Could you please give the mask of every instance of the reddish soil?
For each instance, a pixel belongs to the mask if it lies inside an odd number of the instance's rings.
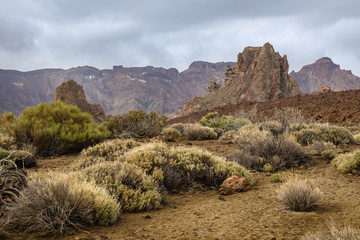
[[[221,199],[218,190],[206,188],[200,185],[190,188],[188,192],[184,192],[180,194],[170,194],[166,196],[166,204],[162,209],[146,212],[122,214],[122,218],[112,226],[93,226],[85,227],[85,231],[80,231],[57,238],[61,240],[69,239],[80,240],[103,240],[107,239],[118,240],[153,239],[189,239],[238,239],[261,240],[274,235],[279,240],[297,240],[307,232],[315,232],[319,226],[324,226],[332,218],[341,226],[360,226],[360,210],[359,199],[360,191],[359,187],[360,177],[340,174],[336,169],[320,157],[312,156],[314,164],[310,166],[302,166],[298,169],[279,172],[283,177],[295,173],[307,179],[312,179],[317,187],[322,191],[323,197],[314,211],[298,213],[286,210],[277,197],[276,190],[282,185],[271,181],[272,177],[264,173],[253,173],[255,184],[249,191],[226,196]],[[30,175],[35,171],[68,171],[71,163],[77,159],[80,155],[71,155],[58,158],[44,158],[39,160],[39,167],[29,170]],[[221,141],[207,141],[177,142],[180,144],[197,146],[213,152],[218,155],[223,155],[235,150],[235,146]],[[22,233],[13,233],[7,238],[16,240],[25,239],[31,240],[39,238],[35,235],[26,235]],[[351,151],[359,146],[349,146],[341,151]]]
[[[265,117],[271,117],[275,109],[280,109],[292,107],[300,110],[305,117],[314,120],[321,122],[326,122],[339,125],[360,124],[360,90],[348,90],[350,91],[334,92],[315,94],[309,94],[302,96],[297,96],[289,98],[284,98],[276,101],[260,102],[242,102],[235,105],[229,105],[218,107],[205,111],[195,112],[188,115],[175,118],[169,121],[170,124],[175,123],[195,122],[200,120],[202,116],[203,116],[210,112],[217,112],[221,115],[231,115],[243,110],[249,110],[256,106],[258,111]]]

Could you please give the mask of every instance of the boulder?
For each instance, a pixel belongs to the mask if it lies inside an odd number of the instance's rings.
[[[245,177],[239,177],[235,175],[234,175],[224,180],[224,181],[220,186],[219,192],[223,195],[230,195],[236,192],[244,191],[242,192],[244,192],[249,190],[251,186],[250,183],[249,179]]]
[[[317,93],[325,93],[332,92],[331,88],[329,88],[331,87],[327,85],[323,85],[320,90],[317,91]]]

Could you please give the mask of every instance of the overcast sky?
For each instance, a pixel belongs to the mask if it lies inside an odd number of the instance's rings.
[[[68,68],[86,65],[90,65],[100,69],[111,68],[115,65],[136,66],[177,67],[180,71],[187,68],[190,63],[197,60],[214,62],[225,61],[236,61],[237,54],[247,46],[260,46],[269,41],[281,55],[287,54],[291,70],[298,70],[304,65],[309,64],[324,56],[332,58],[334,62],[360,76],[360,0],[178,0],[6,0],[0,0],[0,69],[15,69],[24,71],[43,68]]]

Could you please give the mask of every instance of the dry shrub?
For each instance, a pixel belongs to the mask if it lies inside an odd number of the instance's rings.
[[[47,177],[30,181],[28,187],[23,190],[20,196],[15,203],[9,204],[5,209],[6,219],[3,228],[8,229],[16,229],[28,232],[36,232],[45,235],[58,235],[76,229],[82,228],[83,225],[98,223],[102,225],[108,225],[114,223],[120,215],[120,206],[111,196],[107,194],[106,190],[80,180],[70,175],[53,173]]]
[[[304,123],[296,123],[294,124],[290,124],[289,127],[289,131],[292,132],[297,132],[303,129],[308,129],[311,127],[308,124]]]
[[[166,142],[171,142],[175,141],[181,137],[182,135],[179,131],[174,128],[170,127],[162,130],[161,135],[161,139]]]
[[[204,140],[217,139],[218,136],[216,132],[211,128],[198,125],[194,124],[190,124],[185,127],[184,137],[188,139],[189,140]]]
[[[100,163],[89,167],[82,171],[87,181],[92,181],[96,184],[107,189],[112,196],[121,204],[122,210],[127,211],[134,211],[149,210],[161,207],[162,197],[156,186],[152,177],[146,175],[144,171],[138,166],[124,162],[108,162],[104,163]]]
[[[249,120],[253,123],[259,123],[263,117],[261,116],[260,115],[257,109],[257,108],[256,104],[254,107],[249,110],[246,110],[242,109],[238,111],[235,115],[238,117],[244,118]]]
[[[278,199],[282,201],[285,206],[289,209],[293,211],[310,211],[315,207],[315,203],[321,199],[321,195],[320,190],[313,185],[310,181],[294,176],[288,179],[280,188],[277,192],[278,194]]]
[[[328,228],[327,230],[319,229],[316,233],[308,234],[307,234],[300,239],[302,240],[360,240],[360,231],[358,228],[354,228],[348,227],[341,228],[333,221],[328,224]]]
[[[247,168],[258,170],[262,170],[265,164],[270,164],[274,170],[293,167],[294,165],[298,165],[305,162],[309,160],[309,158],[303,151],[300,145],[294,142],[289,138],[284,136],[278,137],[273,136],[269,136],[264,138],[259,138],[250,143],[243,146],[240,150],[226,156],[227,161],[234,161]]]
[[[5,158],[14,162],[17,166],[17,167],[24,168],[29,168],[35,166],[36,166],[36,161],[35,156],[31,153],[23,150],[9,151],[0,148],[0,159]]]
[[[258,139],[262,139],[267,137],[271,135],[271,134],[269,131],[265,130],[261,130],[257,127],[254,125],[253,124],[254,128],[248,127],[247,126],[239,129],[238,132],[238,133],[235,138],[236,143],[241,145],[245,145],[250,143]]]
[[[297,142],[301,144],[303,146],[307,146],[313,144],[314,141],[317,141],[321,140],[321,133],[319,130],[309,129],[301,129],[299,132],[295,133],[297,140]]]
[[[354,137],[354,141],[356,144],[360,144],[360,133],[353,136]]]
[[[286,128],[287,127],[280,122],[276,121],[266,121],[262,123],[261,122],[259,129],[262,130],[266,130],[270,132],[275,136],[278,136],[285,132]]]
[[[320,130],[322,133],[326,130],[330,128],[332,126],[328,123],[312,123],[314,124],[310,124],[309,127],[316,130]]]
[[[323,131],[322,137],[325,142],[326,141],[334,143],[336,145],[344,144],[353,143],[355,142],[354,138],[348,129],[347,129],[343,127],[333,126]]]
[[[335,158],[336,156],[336,152],[333,150],[326,150],[322,152],[321,151],[321,156],[326,160],[331,160]]]
[[[170,128],[173,128],[177,130],[182,134],[180,135],[184,135],[185,131],[185,129],[188,124],[179,123],[175,123],[175,124],[170,125]]]
[[[124,138],[126,137],[135,138],[154,137],[158,135],[161,131],[167,124],[167,117],[164,115],[160,116],[155,112],[151,112],[148,114],[142,110],[134,110],[129,112],[126,114],[118,115],[111,117],[107,124],[108,129],[112,132],[112,137],[117,137]]]
[[[307,154],[312,155],[321,155],[322,152],[329,150],[335,150],[336,148],[336,147],[333,143],[329,142],[318,141],[314,141],[312,144],[303,148]]]
[[[311,121],[304,117],[299,109],[289,107],[289,108],[276,109],[274,113],[271,118],[272,120],[280,122],[283,126],[288,126],[291,124],[295,124],[308,123]]]
[[[332,160],[332,165],[338,169],[336,170],[338,170],[343,173],[347,173],[360,174],[360,150],[355,150],[354,152],[342,154],[338,155],[337,157]]]
[[[12,150],[16,149],[16,139],[7,134],[3,132],[2,133],[0,128],[0,148],[2,148],[8,150]]]
[[[82,151],[81,154],[82,158],[75,163],[74,162],[73,169],[76,170],[80,170],[100,162],[113,161],[118,160],[123,156],[125,152],[135,147],[140,146],[140,143],[130,139],[113,139],[115,140],[110,140],[96,145],[88,148]]]
[[[1,208],[8,203],[13,202],[20,195],[20,191],[26,187],[27,187],[27,181],[26,177],[27,173],[23,170],[18,168],[14,162],[7,157],[0,160],[0,211],[0,219],[3,212]]]
[[[148,174],[152,176],[158,182],[163,184],[168,190],[178,189],[184,186],[186,186],[195,181],[201,182],[209,186],[218,186],[228,177],[234,175],[248,177],[251,181],[251,175],[245,168],[233,162],[226,162],[223,158],[215,156],[210,153],[194,147],[176,147],[169,148],[163,144],[146,144],[125,154],[126,161],[138,165]]]

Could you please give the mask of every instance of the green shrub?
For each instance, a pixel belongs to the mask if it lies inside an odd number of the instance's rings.
[[[274,136],[278,136],[285,132],[286,128],[283,124],[277,121],[266,121],[261,124],[260,125],[259,129],[262,130],[266,130],[272,133]]]
[[[312,129],[318,130],[322,132],[323,133],[325,133],[323,132],[331,127],[332,126],[328,123],[312,123],[314,124],[310,124],[309,127]]]
[[[307,234],[300,239],[302,240],[359,240],[360,238],[360,230],[356,228],[346,227],[341,228],[338,226],[333,222],[331,222],[328,227],[328,228],[327,232],[320,228],[316,233],[311,234]]]
[[[306,180],[301,179],[294,177],[285,182],[277,192],[278,194],[278,199],[282,201],[287,208],[293,211],[308,211],[314,209],[315,203],[321,199],[321,195],[320,190],[313,185],[313,184]]]
[[[352,137],[354,137],[354,141],[356,144],[360,144],[360,134],[357,134]]]
[[[303,146],[307,146],[313,144],[313,142],[321,139],[321,132],[313,129],[303,129],[296,133],[297,142],[299,143]]]
[[[322,152],[321,151],[321,156],[326,160],[331,160],[335,158],[336,156],[336,152],[333,150],[326,150]]]
[[[222,130],[226,132],[226,131],[233,130],[237,130],[249,124],[252,124],[251,121],[245,118],[237,118],[230,116],[228,116],[228,118],[225,123],[222,127]]]
[[[162,197],[152,178],[146,175],[144,171],[140,167],[124,162],[106,162],[93,165],[83,170],[84,175],[88,181],[93,181],[98,185],[107,189],[111,195],[113,195],[120,203],[124,211],[133,211],[150,210],[161,206]]]
[[[110,118],[106,125],[111,132],[113,137],[130,137],[135,138],[154,137],[158,135],[161,131],[167,124],[167,118],[165,115],[161,116],[154,112],[151,112],[148,114],[142,110],[133,110],[135,111],[130,111],[126,114],[118,115]]]
[[[270,165],[272,164],[267,163],[265,165],[264,163],[263,170],[266,172],[273,172],[274,170],[272,166]]]
[[[15,138],[18,145],[25,143],[32,143],[36,148],[38,155],[49,155],[60,154],[73,151],[78,151],[86,147],[102,140],[109,136],[109,132],[104,126],[96,124],[93,120],[90,114],[81,112],[77,106],[67,105],[61,102],[47,104],[47,103],[40,104],[35,107],[30,107],[24,110],[17,120],[11,117],[11,121],[7,121],[5,129],[9,135]]]
[[[308,124],[304,123],[298,123],[294,124],[290,124],[289,129],[290,132],[297,132],[303,129],[308,129],[311,127]]]
[[[282,181],[282,176],[279,174],[273,174],[272,177],[272,181],[275,182],[282,182],[283,180]]]
[[[5,158],[7,158],[12,161],[18,166],[16,167],[24,168],[28,168],[32,167],[36,165],[36,161],[35,156],[31,153],[27,151],[22,150],[10,151],[5,150],[1,148],[0,149],[0,159]]]
[[[52,173],[51,176],[41,179],[36,179],[29,182],[28,187],[23,190],[20,197],[14,202],[5,207],[6,213],[5,212],[6,219],[3,228],[8,229],[16,229],[28,232],[36,232],[45,235],[56,235],[64,233],[74,229],[79,229],[85,224],[89,224],[98,223],[102,225],[108,225],[114,223],[120,215],[120,206],[111,196],[107,194],[105,189],[97,187],[73,177],[73,175]]]
[[[326,141],[334,143],[336,145],[352,143],[354,142],[354,139],[352,135],[349,130],[343,127],[340,127],[334,126],[324,130],[324,131],[322,135],[323,140]]]
[[[360,126],[350,126],[346,128],[353,134],[355,134],[355,135],[360,133]]]
[[[73,164],[73,170],[80,170],[95,164],[103,162],[110,162],[114,161],[119,160],[124,157],[124,152],[128,151],[131,149],[140,145],[139,143],[133,140],[129,139],[113,139],[96,145],[83,150],[81,153],[81,159]]]
[[[226,122],[229,117],[227,116],[221,116],[221,118],[217,112],[211,112],[204,116],[203,116],[201,120],[199,121],[200,125],[207,127],[214,128],[219,128],[223,127],[226,123]]]
[[[162,130],[161,135],[161,139],[166,142],[171,142],[175,141],[181,137],[182,136],[180,132],[174,128],[169,127]]]
[[[260,138],[256,139],[252,142],[243,146],[240,150],[230,154],[226,155],[227,161],[234,161],[247,168],[258,170],[263,170],[264,164],[270,164],[274,170],[293,167],[292,166],[301,164],[309,160],[309,158],[303,151],[301,147],[290,139],[286,137],[281,137],[269,136],[265,138]]]
[[[190,148],[184,147],[176,147],[169,148],[163,144],[147,144],[134,149],[125,154],[126,161],[140,166],[147,174],[152,175],[154,179],[165,186],[169,190],[179,189],[184,186],[188,186],[194,181],[198,181],[210,186],[218,186],[228,177],[234,175],[248,177],[251,181],[251,175],[245,168],[233,162],[227,162],[221,157],[214,156],[210,153],[194,147]]]
[[[360,150],[356,150],[356,151],[349,153],[341,154],[332,160],[332,165],[336,167],[339,171],[343,173],[347,173],[360,174]]]
[[[204,140],[217,139],[218,135],[217,134],[212,128],[208,127],[204,127],[199,125],[190,124],[186,126],[185,129],[184,137],[188,139],[189,140]]]

